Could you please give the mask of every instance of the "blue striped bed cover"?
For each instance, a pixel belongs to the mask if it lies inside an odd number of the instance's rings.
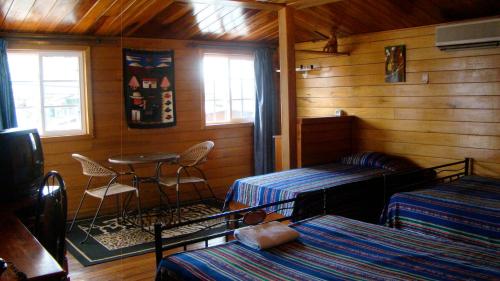
[[[353,220],[338,216],[327,215],[303,221],[293,226],[301,234],[298,240],[267,250],[255,250],[235,241],[209,248],[180,253],[164,258],[160,264],[156,277],[156,281],[167,280],[167,274],[183,280],[500,280],[500,262],[498,252],[490,249],[459,243],[453,243],[435,238]]]
[[[487,247],[500,248],[500,180],[474,176],[465,176],[456,181],[448,183],[429,186],[417,191],[398,193],[392,196],[389,202],[385,219],[385,224],[391,227],[462,242]]]
[[[350,183],[359,182],[380,177],[385,173],[390,173],[390,171],[385,169],[333,163],[331,164],[295,169],[239,179],[235,181],[228,191],[225,201],[225,206],[228,206],[229,202],[233,200],[248,206],[256,206],[274,202],[296,198],[299,194],[337,187]],[[288,208],[278,211],[283,215],[288,216],[292,214],[294,205],[292,201],[285,206],[275,206],[268,208],[269,212],[282,208]]]

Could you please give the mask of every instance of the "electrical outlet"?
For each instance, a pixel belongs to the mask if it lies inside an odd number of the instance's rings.
[[[429,83],[429,74],[427,73],[423,73],[421,77],[421,82],[427,84]]]

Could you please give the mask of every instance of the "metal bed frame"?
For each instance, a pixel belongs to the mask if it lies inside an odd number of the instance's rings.
[[[304,196],[295,198],[237,210],[224,212],[214,215],[189,221],[185,221],[168,225],[163,225],[157,222],[154,226],[156,263],[158,265],[163,257],[163,251],[166,251],[182,247],[183,251],[187,251],[187,246],[196,243],[204,242],[204,248],[209,247],[208,242],[212,239],[223,237],[227,240],[233,234],[234,230],[244,225],[245,217],[263,211],[267,208],[273,206],[282,205],[276,210],[270,213],[266,213],[267,215],[275,213],[281,210],[293,208],[285,205],[294,202],[300,204],[301,202],[311,204],[307,206],[308,212],[278,218],[273,221],[295,221],[315,216],[328,214],[331,208],[327,203],[331,191],[327,189],[309,193]],[[397,192],[414,190],[422,187],[422,185],[431,184],[439,182],[450,182],[472,173],[472,158],[465,158],[464,160],[422,169],[408,171],[384,176],[384,187],[397,187]],[[164,240],[169,240],[162,238],[162,231],[197,223],[218,219],[225,219],[221,222],[218,222],[208,226],[203,229],[183,236],[188,237],[198,232],[226,224],[226,230],[201,237],[188,239],[183,241],[163,245]],[[404,185],[398,185],[399,180],[410,177],[410,176],[422,178],[420,180]],[[435,177],[421,177],[426,173],[432,173]],[[438,175],[445,172],[449,172],[449,174],[439,177]],[[173,238],[178,238],[182,236],[177,236]]]
[[[409,191],[420,188],[422,185],[436,183],[444,183],[454,181],[464,176],[472,175],[472,166],[473,158],[466,158],[463,160],[422,169],[411,171],[405,171],[384,176],[384,186],[386,190],[396,190],[390,194],[385,194],[389,197],[396,192]],[[418,179],[412,178],[412,182],[408,184],[397,184],[403,179],[407,179],[412,176]],[[443,173],[450,173],[442,176],[438,176]],[[464,166],[456,167],[460,165]]]

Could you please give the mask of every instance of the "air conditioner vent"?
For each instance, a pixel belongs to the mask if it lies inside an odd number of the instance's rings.
[[[445,25],[436,27],[436,46],[442,49],[457,49],[477,47],[489,47],[499,46],[500,40],[500,18],[493,19],[471,22]]]

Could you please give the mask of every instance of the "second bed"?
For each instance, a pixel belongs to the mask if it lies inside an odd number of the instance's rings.
[[[225,209],[228,209],[230,202],[236,202],[248,206],[257,206],[280,201],[297,198],[314,192],[318,192],[327,189],[332,197],[329,201],[334,213],[345,216],[365,220],[371,220],[365,215],[379,213],[377,208],[382,208],[384,191],[384,176],[403,170],[415,168],[408,161],[377,152],[364,152],[350,155],[342,158],[336,163],[296,169],[239,179],[230,187],[225,200]],[[279,205],[268,208],[269,213],[276,211],[285,216],[295,215],[306,210],[300,209],[302,204],[296,203],[289,203],[283,206]]]

